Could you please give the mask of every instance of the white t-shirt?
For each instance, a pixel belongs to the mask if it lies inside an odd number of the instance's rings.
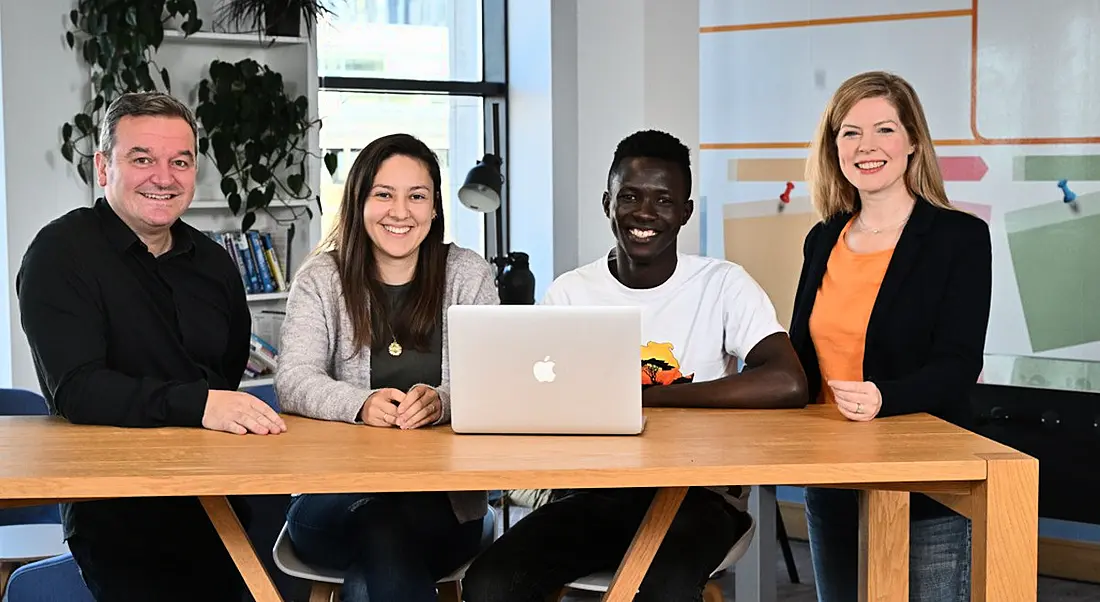
[[[719,379],[736,372],[739,359],[743,360],[763,338],[785,330],[777,319],[774,307],[766,293],[744,268],[729,261],[679,253],[674,274],[664,283],[651,289],[631,289],[620,283],[610,272],[607,256],[562,275],[551,284],[542,302],[549,305],[638,306],[642,308],[641,373],[642,385],[664,385],[682,382],[704,382]],[[710,487],[743,512],[747,507],[747,488]]]

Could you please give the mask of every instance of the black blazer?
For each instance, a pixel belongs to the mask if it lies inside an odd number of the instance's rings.
[[[882,395],[883,404],[878,416],[925,412],[956,423],[968,410],[970,392],[980,375],[991,302],[991,240],[987,223],[966,212],[940,209],[919,198],[893,252],[871,313],[867,329],[863,365],[864,379],[875,383]],[[804,260],[793,309],[790,337],[807,374],[811,402],[816,400],[822,385],[817,356],[808,323],[829,256],[851,214],[841,214],[814,226],[804,241]]]

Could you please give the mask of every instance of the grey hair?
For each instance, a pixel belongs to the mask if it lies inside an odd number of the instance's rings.
[[[99,149],[109,161],[117,140],[117,126],[123,117],[132,116],[155,116],[180,118],[186,121],[194,134],[197,149],[198,126],[193,112],[183,103],[171,95],[155,92],[123,93],[108,106],[99,133]]]

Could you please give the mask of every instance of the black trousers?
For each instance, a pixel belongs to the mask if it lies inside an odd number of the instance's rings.
[[[197,602],[240,602],[245,599],[246,591],[242,578],[198,500],[194,498],[143,498],[78,503],[71,508],[72,524],[69,547],[85,581],[97,602]],[[249,516],[247,504],[231,498],[231,503],[246,529]]]
[[[568,582],[596,571],[615,569],[623,558],[655,494],[655,489],[598,489],[556,493],[551,501],[524,517],[474,560],[463,581],[464,600],[468,602],[541,602]],[[688,492],[634,598],[635,602],[699,602],[711,572],[718,566],[732,546],[749,527],[750,519],[724,502],[720,496],[706,489],[693,487]]]

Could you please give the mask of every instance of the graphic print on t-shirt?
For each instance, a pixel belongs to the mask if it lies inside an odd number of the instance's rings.
[[[693,382],[694,374],[686,376],[682,374],[678,360],[673,353],[674,347],[672,343],[666,342],[660,343],[651,341],[641,347],[641,375],[643,387],[658,385],[666,385]]]

